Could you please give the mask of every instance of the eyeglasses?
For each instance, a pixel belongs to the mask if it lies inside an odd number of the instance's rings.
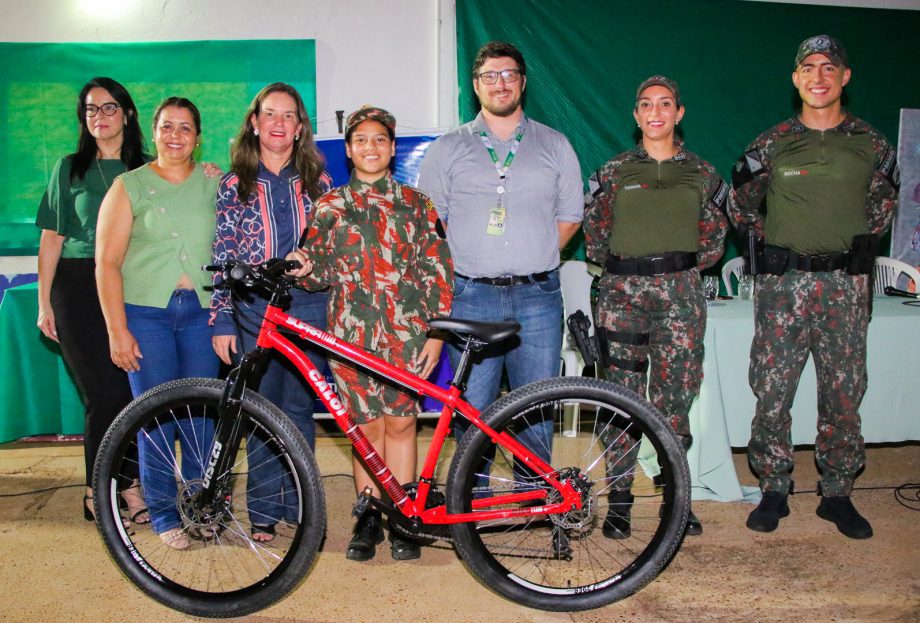
[[[508,83],[512,83],[517,81],[521,75],[521,71],[518,69],[507,69],[500,71],[487,71],[477,74],[478,79],[483,83],[489,85],[495,84],[500,76],[503,82]]]
[[[95,117],[100,110],[101,110],[104,115],[108,117],[113,116],[121,106],[118,103],[110,102],[99,106],[88,104],[84,106],[85,117]]]

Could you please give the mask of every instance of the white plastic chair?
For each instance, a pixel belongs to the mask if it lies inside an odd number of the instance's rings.
[[[588,317],[591,323],[591,332],[593,332],[593,316],[591,306],[591,287],[595,276],[601,270],[583,261],[575,260],[569,260],[560,265],[560,282],[562,293],[564,309],[564,320],[580,309]],[[585,368],[585,363],[569,330],[566,323],[564,327],[560,374],[567,376],[582,376]],[[579,422],[579,416],[577,412],[564,414],[564,422],[571,418],[571,428],[563,431],[566,436],[575,437]]]
[[[731,278],[733,273],[739,283],[744,270],[744,257],[738,256],[725,263],[722,268],[721,276],[725,289],[727,295],[734,296],[738,294],[736,289],[732,287]]]
[[[913,281],[913,291],[920,291],[920,271],[916,268],[902,261],[893,258],[882,256],[875,258],[874,279],[874,287],[873,292],[877,295],[884,294],[884,288],[889,285],[906,290],[910,290],[910,283],[903,284],[903,287],[898,286],[899,277],[903,274]]]

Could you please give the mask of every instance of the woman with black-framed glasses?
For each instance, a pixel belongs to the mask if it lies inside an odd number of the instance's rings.
[[[80,131],[76,152],[57,160],[39,208],[35,224],[42,229],[38,256],[39,296],[38,326],[46,337],[60,344],[65,361],[73,376],[85,406],[84,442],[86,491],[83,501],[83,514],[88,521],[93,519],[91,481],[94,461],[102,437],[117,414],[132,398],[126,374],[114,365],[109,357],[108,336],[97,294],[94,257],[96,220],[101,202],[116,176],[140,166],[149,160],[133,100],[123,85],[108,77],[96,77],[85,84],[79,94],[76,113]],[[139,488],[128,488],[125,494],[130,520],[145,524],[150,520]]]

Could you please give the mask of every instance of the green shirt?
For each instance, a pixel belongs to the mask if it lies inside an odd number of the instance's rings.
[[[129,244],[122,267],[125,303],[165,309],[176,285],[183,274],[187,275],[195,286],[200,304],[205,307],[209,306],[210,294],[203,289],[211,283],[211,276],[201,268],[210,263],[215,232],[215,200],[220,177],[206,177],[201,166],[196,166],[191,175],[180,184],[173,184],[160,177],[148,164],[120,177],[130,198],[133,220]]]
[[[697,252],[699,248],[699,229],[700,207],[706,199],[705,182],[699,173],[698,167],[687,163],[685,156],[660,162],[646,156],[628,160],[620,166],[620,185],[613,211],[613,225],[610,241],[610,250],[617,255],[627,257],[641,257],[666,252]]]
[[[767,193],[766,239],[768,243],[807,253],[823,253],[844,251],[850,247],[854,235],[868,233],[866,213],[866,198],[876,162],[876,156],[872,138],[868,132],[845,132],[835,129],[823,131],[807,129],[776,140],[773,147],[771,179]]]
[[[61,258],[93,258],[95,251],[96,224],[99,210],[102,200],[115,178],[126,171],[126,165],[119,159],[95,160],[82,179],[76,178],[71,182],[72,155],[68,155],[55,163],[48,186],[41,200],[35,223],[37,227],[57,232],[65,238]]]

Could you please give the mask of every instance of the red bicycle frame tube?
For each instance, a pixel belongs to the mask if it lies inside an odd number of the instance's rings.
[[[581,507],[581,497],[570,484],[559,481],[553,468],[526,447],[505,433],[499,434],[482,422],[479,411],[460,398],[461,390],[453,386],[446,390],[428,381],[390,364],[357,347],[288,314],[278,307],[269,305],[260,328],[256,346],[278,351],[292,362],[320,398],[370,470],[399,509],[408,517],[419,517],[423,523],[448,524],[472,521],[564,512]],[[289,329],[304,339],[398,383],[423,396],[429,396],[443,405],[419,479],[416,500],[411,499],[367,439],[324,376],[301,350],[278,331],[279,326]],[[485,433],[498,445],[507,448],[513,456],[527,465],[561,493],[562,500],[550,505],[514,509],[486,510],[487,507],[540,499],[545,495],[537,490],[474,500],[472,513],[448,513],[443,505],[429,509],[425,508],[439,454],[450,428],[451,417],[456,411]]]

